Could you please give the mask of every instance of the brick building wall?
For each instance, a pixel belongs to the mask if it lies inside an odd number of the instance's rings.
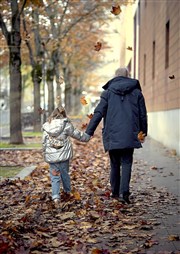
[[[139,0],[137,6],[135,14],[136,27],[138,24],[138,29],[134,30],[134,42],[139,45],[135,48],[136,61],[138,64],[138,71],[134,72],[134,76],[139,79],[142,87],[143,93],[145,97],[148,113],[149,136],[165,145],[168,148],[179,155],[180,155],[180,79],[180,1],[176,0]],[[136,37],[138,37],[138,41],[136,43]],[[174,79],[169,79],[174,76]]]
[[[139,54],[139,77],[146,100],[148,112],[166,111],[179,108],[180,90],[179,91],[180,85],[180,1],[174,0],[163,0],[165,1],[157,0],[142,0],[140,3],[140,19],[139,42],[140,47]],[[168,77],[174,75],[176,79],[171,79]]]

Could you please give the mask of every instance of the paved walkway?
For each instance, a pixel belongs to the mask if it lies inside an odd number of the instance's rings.
[[[180,210],[179,211],[180,192],[180,159],[177,155],[176,157],[161,144],[149,138],[148,137],[146,141],[143,145],[143,149],[139,149],[135,150],[134,160],[141,160],[145,166],[147,170],[147,174],[152,186],[158,190],[163,188],[167,189],[167,194],[168,192],[171,199],[172,199],[171,193],[174,196],[176,201],[174,202],[173,206],[170,204],[166,204],[166,212],[165,210],[164,215],[160,220],[161,224],[157,228],[155,234],[155,238],[159,239],[159,244],[152,246],[151,251],[146,253],[162,253],[159,251],[175,251],[180,253],[180,241],[176,238],[180,237],[180,223],[179,216]],[[163,254],[166,252],[162,252]]]

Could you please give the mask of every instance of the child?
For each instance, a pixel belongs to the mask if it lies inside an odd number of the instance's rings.
[[[65,109],[61,106],[54,110],[48,119],[48,121],[43,124],[43,149],[44,157],[45,161],[49,163],[50,167],[50,173],[52,189],[52,198],[56,205],[58,204],[60,199],[60,180],[62,181],[64,192],[68,195],[71,191],[71,186],[69,172],[69,162],[73,155],[73,151],[72,144],[69,137],[71,137],[83,142],[89,141],[90,137],[88,134],[81,132],[74,127],[70,120],[67,118]]]

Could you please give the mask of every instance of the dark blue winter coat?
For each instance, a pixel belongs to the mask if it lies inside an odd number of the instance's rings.
[[[102,92],[100,101],[94,111],[94,115],[90,121],[86,130],[86,133],[92,136],[97,127],[103,117],[103,127],[102,131],[104,148],[106,152],[107,151],[115,149],[134,148],[138,148],[143,147],[138,139],[138,133],[141,131],[147,135],[147,113],[146,109],[145,102],[141,89],[140,84],[138,80],[121,76],[119,76],[112,79],[102,87],[105,91]]]

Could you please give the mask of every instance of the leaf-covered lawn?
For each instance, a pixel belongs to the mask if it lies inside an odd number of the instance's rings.
[[[38,165],[33,173],[23,180],[4,180],[0,182],[0,253],[9,254],[37,254],[41,253],[56,254],[109,254],[114,253],[119,254],[144,253],[152,247],[159,244],[159,241],[154,234],[154,229],[159,226],[161,222],[160,218],[164,216],[168,211],[169,206],[175,206],[176,200],[162,188],[156,189],[152,187],[151,182],[147,176],[147,167],[143,161],[135,161],[132,176],[132,191],[133,193],[132,204],[128,205],[123,205],[116,200],[110,198],[109,171],[109,164],[108,155],[104,153],[101,139],[100,130],[98,130],[90,142],[86,144],[74,141],[74,157],[72,161],[70,170],[71,174],[72,191],[73,195],[71,199],[65,201],[64,194],[61,198],[61,207],[57,210],[51,200],[51,188],[48,170],[48,164],[43,162],[41,151],[11,151],[1,152],[1,165]],[[179,240],[171,237],[167,241]],[[172,252],[163,252],[167,254]]]

